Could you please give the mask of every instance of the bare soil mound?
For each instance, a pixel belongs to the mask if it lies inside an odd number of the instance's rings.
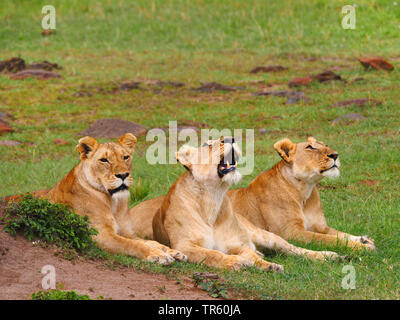
[[[88,128],[81,132],[76,135],[81,136],[89,136],[97,138],[118,138],[127,133],[131,133],[137,137],[139,137],[146,134],[147,130],[145,127],[139,124],[127,121],[116,119],[100,119],[95,122]]]
[[[179,277],[181,281],[178,285],[176,281],[167,279],[165,275],[153,274],[136,271],[130,268],[124,268],[113,270],[106,268],[101,262],[89,261],[80,258],[70,261],[54,255],[55,249],[46,249],[33,244],[21,236],[12,237],[0,227],[0,299],[30,299],[30,294],[39,290],[43,290],[41,284],[44,276],[41,272],[43,266],[48,265],[54,266],[56,271],[56,282],[63,285],[63,290],[75,290],[81,294],[87,294],[95,300],[101,294],[104,298],[121,299],[197,299],[212,299],[207,293],[195,287],[189,278]]]

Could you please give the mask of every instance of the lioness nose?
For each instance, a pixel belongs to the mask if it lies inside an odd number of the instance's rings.
[[[334,159],[335,161],[338,157],[338,153],[331,153],[333,154],[329,154],[328,157]]]
[[[115,174],[116,177],[122,179],[123,180],[129,176],[129,173],[125,173],[123,174]]]
[[[226,143],[230,143],[231,144],[235,142],[235,139],[232,137],[226,137],[228,138],[223,138],[225,139],[221,142]]]

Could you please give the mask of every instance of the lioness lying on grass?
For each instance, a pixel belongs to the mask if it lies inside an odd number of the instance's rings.
[[[274,249],[290,254],[304,255],[310,258],[323,260],[327,257],[338,258],[337,253],[324,251],[318,252],[295,247],[280,237],[255,227],[243,217],[236,216],[233,212],[230,201],[226,194],[230,186],[240,180],[241,176],[236,167],[240,151],[233,138],[222,138],[218,140],[211,140],[203,146],[198,148],[183,146],[177,154],[177,160],[189,170],[181,176],[170,189],[166,196],[147,201],[132,209],[130,218],[138,233],[143,234],[184,253],[191,262],[202,262],[210,266],[232,269],[254,265],[264,270],[283,271],[283,266],[264,261],[255,247]]]
[[[247,188],[228,191],[235,213],[244,217],[258,227],[276,234],[286,239],[290,239],[308,243],[312,241],[320,242],[324,244],[349,246],[354,249],[363,249],[374,250],[375,246],[373,241],[366,236],[356,236],[339,231],[328,226],[324,214],[318,191],[316,185],[325,177],[335,177],[339,176],[340,161],[337,152],[330,148],[322,142],[318,142],[312,136],[305,142],[295,144],[288,139],[284,139],[275,143],[274,147],[282,159],[279,163],[269,170],[262,173],[253,180]]]
[[[100,232],[94,238],[100,247],[115,253],[121,253],[144,259],[148,261],[164,264],[169,264],[176,260],[187,260],[186,256],[179,252],[171,249],[154,241],[145,240],[135,237],[128,231],[126,223],[128,214],[129,188],[132,184],[132,156],[136,142],[136,137],[129,133],[121,137],[117,143],[112,142],[100,144],[93,138],[87,137],[80,139],[77,149],[80,154],[81,161],[52,189],[33,192],[35,196],[45,198],[54,203],[61,203],[70,205],[77,214],[89,216],[91,224]],[[18,196],[5,198],[8,201],[18,200]]]

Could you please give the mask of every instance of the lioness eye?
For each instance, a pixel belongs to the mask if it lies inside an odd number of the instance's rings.
[[[314,150],[317,148],[315,148],[310,145],[309,145],[305,148],[307,149]]]
[[[105,158],[101,158],[100,161],[104,163],[110,162]]]
[[[124,160],[128,160],[129,158],[129,156],[124,156],[123,158]]]

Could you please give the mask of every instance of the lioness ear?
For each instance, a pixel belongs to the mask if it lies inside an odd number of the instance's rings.
[[[83,160],[88,159],[91,153],[96,150],[96,149],[98,145],[97,141],[93,138],[88,136],[85,137],[80,139],[77,146],[76,147],[77,150],[80,154],[80,158]]]
[[[132,134],[130,133],[126,133],[125,135],[120,138],[118,142],[125,147],[129,149],[131,153],[133,153],[137,141],[136,137]]]
[[[292,162],[296,147],[296,145],[288,139],[286,138],[284,139],[279,141],[274,144],[274,148],[282,158],[282,159],[288,163]]]
[[[190,169],[192,165],[191,160],[194,150],[194,148],[188,145],[183,145],[176,154],[176,158],[178,162],[182,164],[185,168]]]
[[[307,142],[310,144],[312,144],[316,142],[316,139],[313,137],[308,137]]]

